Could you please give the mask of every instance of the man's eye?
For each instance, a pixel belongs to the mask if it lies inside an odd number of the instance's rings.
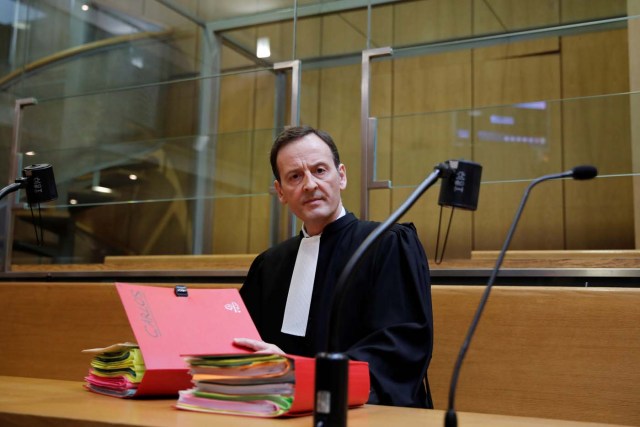
[[[320,167],[316,169],[316,173],[320,175],[326,173],[326,169],[322,167]]]

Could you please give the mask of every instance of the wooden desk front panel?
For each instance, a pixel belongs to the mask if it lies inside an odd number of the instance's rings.
[[[102,347],[119,342],[136,341],[114,283],[92,283],[0,282],[0,360],[0,375],[69,380],[82,380],[88,372],[91,356],[80,352],[84,349]],[[209,287],[228,287],[233,285],[197,284],[188,286]]]
[[[464,411],[617,423],[640,426],[640,289],[517,287],[494,287],[464,362],[458,384],[456,408]],[[462,342],[485,287],[437,286],[433,290],[435,340],[433,361],[428,372],[436,408],[446,408],[452,370]]]
[[[462,369],[455,408],[463,411],[640,425],[640,289],[512,287],[495,287]],[[135,339],[113,283],[0,283],[0,375],[81,381],[88,371],[90,358],[80,350]],[[434,286],[432,290],[435,332],[434,355],[429,371],[429,378],[436,408],[445,409],[452,368],[484,287],[462,286]],[[214,284],[200,284],[199,287],[218,287]]]

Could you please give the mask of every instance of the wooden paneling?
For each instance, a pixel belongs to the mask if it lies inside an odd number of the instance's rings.
[[[476,110],[473,120],[474,160],[483,165],[483,180],[494,184],[485,184],[481,188],[479,208],[475,218],[479,226],[474,229],[474,249],[499,249],[527,184],[518,180],[529,180],[541,175],[563,170],[560,137],[561,122],[560,109],[552,103],[545,102],[538,108],[519,108],[510,104],[559,99],[560,93],[560,59],[557,50],[557,39],[535,43],[529,43],[519,46],[506,45],[474,51],[474,106]],[[512,249],[521,248],[553,249],[563,246],[562,185],[554,183],[538,189],[531,196],[512,245]],[[517,51],[518,55],[512,56],[511,51]]]
[[[266,195],[272,182],[268,156],[271,141],[273,136],[270,130],[273,126],[274,112],[274,76],[268,72],[258,72],[224,77],[221,81],[221,101],[219,132],[216,148],[215,187],[216,197],[214,219],[214,253],[242,253],[260,251],[268,246],[269,199]]]
[[[421,0],[396,3],[393,8],[394,29],[393,46],[401,46],[432,42],[469,36],[471,34],[472,0]]]
[[[343,202],[347,210],[353,211],[357,215],[359,211],[360,184],[360,66],[344,66],[320,70],[319,119],[315,126],[329,132],[339,149],[342,163],[346,166],[348,182],[346,190],[343,194]]]
[[[250,200],[247,196],[251,190],[251,173],[250,167],[252,156],[252,133],[246,131],[232,134],[219,135],[216,149],[215,190],[216,197],[214,219],[214,253],[240,253],[247,252],[247,244],[249,240],[249,230]]]
[[[329,56],[350,53],[356,53],[366,49],[367,23],[367,12],[365,8],[364,10],[348,11],[335,14],[327,15],[322,18],[321,39],[322,41],[321,54]]]
[[[629,53],[630,92],[636,92],[636,94],[630,96],[630,117],[638,117],[640,114],[640,97],[637,93],[640,89],[640,23],[638,19],[633,19],[628,24],[628,35],[629,39],[628,43]],[[640,169],[640,120],[631,120],[630,138],[632,157],[632,172],[637,173]],[[640,176],[633,177],[633,201],[635,236],[635,247],[640,247]],[[628,5],[629,9],[628,12],[630,16],[640,14],[640,2],[636,0],[629,0]]]
[[[573,36],[566,36],[562,38],[562,69],[563,73],[562,94],[563,98],[572,98],[582,96],[604,95],[608,94],[628,91],[629,85],[628,35],[626,30],[613,30],[601,32],[584,34]]]
[[[493,182],[482,186],[477,213],[456,212],[447,252],[449,256],[469,256],[471,250],[499,249],[527,182],[535,177],[564,170],[582,163],[597,163],[602,173],[630,173],[630,127],[628,99],[609,97],[601,100],[559,101],[568,98],[628,91],[628,55],[625,30],[514,42],[485,48],[414,57],[374,61],[372,69],[371,115],[394,118],[381,121],[378,130],[378,179],[390,179],[396,189],[370,191],[370,218],[382,221],[411,191],[405,187],[419,184],[436,163],[452,158],[471,158],[483,165],[483,180]],[[623,178],[609,178],[587,183],[546,183],[532,193],[511,249],[626,248],[634,244],[628,237],[633,225],[632,182]],[[534,3],[521,0],[498,0],[489,2],[455,1],[410,1],[373,8],[372,47],[391,45],[397,47],[413,43],[567,22],[587,14],[604,16],[619,9],[621,2],[598,2],[590,12],[581,2],[556,0]],[[343,198],[347,208],[359,214],[360,194],[360,64],[304,71],[301,95],[301,121],[328,131],[334,136],[348,170],[349,184]],[[297,57],[337,54],[365,49],[366,10],[302,19],[298,24]],[[216,250],[232,253],[247,249],[256,250],[266,241],[259,228],[268,223],[259,219],[269,204],[267,200],[251,202],[260,206],[259,211],[240,200],[217,202],[224,212],[241,212],[234,223],[244,224],[245,211],[251,231],[246,235],[241,226],[230,232],[231,222],[219,223],[220,215],[216,219]],[[243,84],[224,84],[221,115],[221,130],[237,130],[268,125],[270,118],[250,95],[252,83]],[[404,220],[414,220],[429,252],[434,253],[438,212],[436,186]],[[482,137],[479,132],[496,132],[497,125],[484,129],[491,115],[514,118],[517,129],[503,131],[508,141]],[[284,53],[292,30],[290,23],[260,27],[278,43]],[[543,101],[541,110],[516,109],[512,104]],[[248,157],[255,166],[260,157],[255,150],[251,155],[236,147],[235,158]],[[601,202],[608,193],[614,201],[610,212]],[[256,193],[263,181],[255,176],[251,186]],[[234,76],[239,81],[248,77]]]
[[[457,390],[456,409],[460,411],[496,412],[513,415],[522,415],[635,425],[639,423],[640,370],[636,369],[640,361],[640,334],[637,325],[640,320],[640,289],[495,287],[491,295],[462,368]],[[436,408],[446,408],[452,368],[483,289],[479,287],[443,287],[433,288],[433,302],[435,339],[433,360],[429,369],[430,382]]]
[[[592,19],[601,19],[625,15],[627,11],[627,4],[632,4],[638,0],[591,0],[587,1],[581,0],[560,0],[562,22],[576,22]],[[629,17],[633,14],[629,12]]]
[[[547,25],[555,25],[559,23],[559,16],[560,0],[549,0],[533,2],[526,0],[493,0],[489,1],[473,1],[473,12],[474,34],[498,33],[508,31],[529,29],[529,28]]]
[[[418,184],[424,180],[438,163],[455,158],[472,159],[471,140],[458,138],[459,131],[469,130],[470,121],[467,112],[472,105],[471,76],[471,56],[469,51],[455,52],[421,57],[397,59],[393,63],[393,112],[395,117],[391,120],[390,163],[390,175],[394,189],[391,193],[391,211],[400,206]],[[439,186],[435,185],[407,214],[403,220],[415,222],[421,240],[430,256],[435,254],[439,213],[437,201]],[[455,215],[446,253],[451,257],[466,257],[471,249],[471,216],[464,213]],[[443,213],[448,220],[449,211]]]
[[[598,167],[601,178],[587,184],[567,183],[565,195],[565,215],[567,219],[567,249],[622,249],[634,247],[632,179],[618,176],[632,172],[631,157],[629,95],[610,95],[609,96],[564,100],[563,105],[563,134],[565,165],[592,164]],[[627,36],[625,29],[607,32],[566,37],[562,41],[563,99],[626,92],[629,87]]]
[[[4,317],[0,329],[0,340],[3,344],[0,348],[0,375],[61,379],[81,381],[88,372],[91,357],[81,353],[82,349],[103,347],[116,343],[135,340],[124,309],[113,283],[58,283],[28,282],[18,283],[6,282],[0,284],[0,311]],[[235,285],[188,285],[200,287],[231,287]]]
[[[637,368],[640,360],[640,289],[589,288],[499,287],[494,288],[461,371],[456,398],[456,409],[461,412],[478,412],[635,425],[640,424],[640,372]],[[0,323],[0,375],[73,380],[80,383],[89,370],[90,357],[81,353],[82,349],[99,347],[135,339],[113,283],[88,283],[0,282],[0,311],[3,317]],[[484,287],[478,286],[432,286],[435,337],[433,358],[428,373],[436,409],[445,409],[452,369],[461,344]],[[211,283],[187,286],[206,288],[235,286]]]
[[[322,71],[318,70],[303,70],[301,78],[300,112],[300,120],[301,124],[315,125],[319,120],[319,113],[320,105],[319,105],[321,86],[320,85]]]

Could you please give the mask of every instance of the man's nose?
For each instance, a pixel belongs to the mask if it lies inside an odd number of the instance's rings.
[[[303,187],[305,191],[315,190],[317,187],[317,183],[315,178],[311,172],[307,171],[304,176]]]

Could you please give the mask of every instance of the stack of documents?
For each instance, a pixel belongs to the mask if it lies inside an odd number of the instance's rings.
[[[192,386],[191,377],[188,372],[189,367],[182,355],[189,354],[250,354],[249,350],[234,345],[233,338],[242,337],[259,340],[260,336],[236,288],[222,289],[186,289],[180,292],[176,288],[122,283],[116,283],[116,288],[123,305],[137,344],[123,348],[113,347],[89,350],[100,357],[93,360],[90,390],[103,392],[112,396],[129,398],[148,397],[178,397],[178,392]],[[109,378],[104,364],[115,369],[111,374],[122,377],[116,391],[105,386],[105,378]],[[131,364],[124,375],[118,371],[120,367],[116,365],[118,356],[124,358],[118,363],[127,363],[129,356]],[[129,353],[110,354],[121,350]],[[106,379],[111,386],[116,380]]]
[[[108,347],[83,350],[84,353],[94,354],[90,364],[89,374],[85,378],[85,389],[98,393],[118,397],[131,397],[135,395],[145,372],[145,367],[141,352],[137,344],[131,343],[113,344]]]
[[[315,359],[300,356],[265,354],[251,354],[247,355],[213,355],[193,356],[187,357],[194,387],[180,392],[176,407],[180,409],[204,412],[265,417],[275,417],[285,415],[302,415],[312,412],[314,403]],[[369,377],[368,364],[364,362],[350,361],[349,368],[349,406],[358,406],[367,402],[369,394]]]

